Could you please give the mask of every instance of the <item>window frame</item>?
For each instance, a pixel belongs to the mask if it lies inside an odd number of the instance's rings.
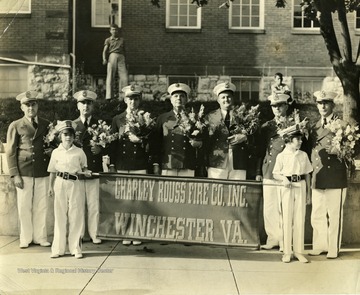
[[[94,28],[109,28],[110,26],[110,24],[104,25],[96,25],[96,2],[100,0],[91,0],[91,27]],[[121,28],[122,24],[122,0],[111,0],[118,3],[118,27]],[[109,4],[111,4],[110,2]]]
[[[0,10],[0,14],[31,14],[31,0],[24,0],[23,4],[21,5],[19,9],[18,9],[3,11]],[[21,9],[24,5],[26,6],[24,10],[21,10]]]
[[[360,8],[359,10],[355,10],[354,13],[354,27],[355,31],[357,34],[358,36],[360,32]],[[359,25],[357,28],[357,20],[359,20]],[[356,15],[359,14],[359,16]]]
[[[197,22],[196,26],[174,26],[170,25],[170,1],[172,0],[166,0],[166,29],[173,30],[185,30],[183,31],[190,30],[197,30],[201,29],[201,24],[202,8],[200,7],[196,7],[197,15]],[[188,1],[188,5],[192,5],[196,6],[196,4],[194,3],[190,3],[193,1],[191,0],[186,0]],[[189,15],[186,16],[189,17]],[[181,0],[176,0],[179,1]]]
[[[244,27],[246,26],[233,26],[233,18],[232,20],[233,14],[233,6],[234,4],[232,0],[230,3],[229,12],[229,16],[228,25],[230,30],[244,30],[248,31],[255,30],[264,30],[265,16],[264,12],[265,0],[259,0],[259,26],[255,27],[255,26]],[[242,7],[243,4],[240,3],[240,7]],[[240,19],[242,17],[241,13],[240,15]],[[238,0],[242,2],[244,0]],[[250,0],[248,1],[252,1],[254,0]]]
[[[315,101],[313,94],[316,91],[322,88],[322,85],[326,76],[292,76],[292,81],[293,79],[292,86],[292,95],[295,100],[299,103],[314,103]],[[297,94],[297,83],[300,83],[298,82],[307,83],[311,82],[312,84],[312,90],[308,92],[311,94],[311,95],[305,99],[304,100],[303,88],[301,92],[302,95],[300,100]],[[318,82],[320,85],[314,87],[314,82]]]
[[[309,20],[311,21],[311,27],[304,27],[303,25],[305,17],[303,11],[301,17],[302,27],[295,27],[295,5],[299,5],[295,3],[298,0],[292,0],[292,21],[291,25],[293,33],[294,32],[300,32],[305,33],[303,32],[318,34],[316,33],[320,33],[320,27],[316,27],[314,26],[314,22],[313,20]]]
[[[260,90],[261,81],[262,77],[258,76],[231,76],[231,78],[230,79],[232,83],[236,85],[235,97],[238,92],[239,96],[240,97],[238,97],[241,102],[259,102],[260,100]],[[257,92],[257,97],[253,97],[252,93],[253,93],[256,91],[249,91],[250,95],[250,97],[245,99],[241,97],[241,89],[239,89],[238,84],[242,85],[240,84],[244,81],[256,81],[259,85],[258,90],[257,88],[256,94]]]

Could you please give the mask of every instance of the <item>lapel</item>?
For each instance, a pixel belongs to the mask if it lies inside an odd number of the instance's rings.
[[[123,134],[125,130],[126,118],[126,113],[127,115],[126,111],[118,115],[116,122],[117,127],[118,125],[119,135]]]
[[[325,137],[330,133],[330,130],[322,127],[322,121],[321,119],[316,123],[315,127],[315,131],[317,135],[317,141],[319,141]],[[333,120],[334,116],[333,116],[331,120]]]
[[[47,129],[49,124],[47,121],[42,119],[43,118],[38,117],[38,127],[36,131],[35,130],[34,138],[37,138],[38,136],[42,136],[46,134],[47,133]]]
[[[27,132],[29,136],[30,137],[35,138],[36,132],[36,130],[29,120],[24,116],[21,121],[21,128],[23,128],[27,130],[29,132]]]

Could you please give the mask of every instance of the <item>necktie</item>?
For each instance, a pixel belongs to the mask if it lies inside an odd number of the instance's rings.
[[[37,129],[38,127],[38,123],[34,120],[36,119],[32,118],[31,121],[34,128]]]
[[[322,127],[324,128],[327,123],[327,122],[326,118],[323,119],[323,123]]]
[[[224,121],[227,128],[228,130],[230,126],[230,113],[231,112],[227,111]]]
[[[88,129],[88,124],[86,119],[84,122],[84,125],[85,129]]]

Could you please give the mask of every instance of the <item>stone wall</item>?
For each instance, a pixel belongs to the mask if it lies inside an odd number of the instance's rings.
[[[68,99],[70,88],[70,69],[66,68],[58,67],[50,67],[37,65],[33,65],[28,67],[28,79],[29,89],[35,90],[39,92],[38,98],[46,99],[51,100],[64,100]]]

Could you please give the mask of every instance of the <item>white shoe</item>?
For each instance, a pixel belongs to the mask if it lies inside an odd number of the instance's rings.
[[[82,253],[77,253],[74,255],[76,259],[80,259],[84,257],[83,256]]]
[[[50,258],[58,258],[61,256],[58,254],[51,254]]]
[[[47,247],[51,246],[51,243],[46,241],[47,242],[43,242],[39,244],[39,245],[43,247]]]
[[[96,239],[92,239],[92,243],[95,244],[101,244],[102,242],[102,240],[101,239],[95,238]]]
[[[29,244],[25,243],[20,243],[19,247],[22,249],[28,248],[29,246]]]
[[[282,261],[285,263],[289,263],[291,260],[291,255],[289,254],[284,254],[282,258]]]
[[[322,254],[328,252],[324,250],[312,250],[307,253],[311,256],[318,256]]]
[[[131,240],[123,240],[122,243],[124,245],[131,245]]]
[[[142,243],[142,242],[137,240],[133,240],[132,243],[134,246],[141,245]]]
[[[260,249],[269,250],[273,249],[274,248],[279,246],[280,245],[272,244],[264,244],[266,245],[262,245],[260,248]]]
[[[295,258],[296,258],[300,261],[298,262],[304,263],[308,263],[308,259],[306,258],[305,257],[303,254],[298,253],[294,253]]]

